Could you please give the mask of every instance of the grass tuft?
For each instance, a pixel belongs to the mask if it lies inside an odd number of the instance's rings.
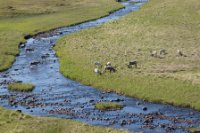
[[[23,84],[25,83],[12,83],[8,85],[8,89],[12,91],[28,92],[30,92],[34,90],[35,86],[29,83]]]
[[[200,133],[200,128],[191,128],[190,131],[190,133]]]
[[[96,108],[96,109],[105,111],[116,110],[122,109],[124,106],[121,104],[110,102],[98,102],[98,104],[97,102],[95,106]]]

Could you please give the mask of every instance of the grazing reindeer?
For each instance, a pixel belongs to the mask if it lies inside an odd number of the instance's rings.
[[[104,71],[105,73],[108,69],[109,70],[111,74],[111,72],[116,72],[116,69],[114,67],[110,66],[105,66],[104,69],[103,73]]]
[[[108,62],[104,68],[103,72],[107,72],[105,71],[109,70],[111,74],[111,72],[116,72],[116,70],[111,64],[111,62]]]
[[[112,62],[107,62],[106,66],[112,66],[111,63]]]
[[[130,61],[128,65],[127,64],[128,68],[133,68],[134,65],[136,69],[137,67],[138,62],[134,60],[132,61]]]
[[[95,66],[99,67],[97,68],[102,68],[102,64],[101,63],[97,61],[96,63],[95,61]]]
[[[158,55],[157,51],[150,51],[150,56],[154,57],[158,57]]]
[[[166,55],[167,53],[165,49],[160,49],[159,54],[162,55]]]
[[[95,68],[94,71],[96,74],[101,75],[102,74],[101,71],[100,72],[98,68]]]
[[[177,50],[177,56],[179,56],[188,57],[184,54],[183,53],[183,52],[179,50]]]

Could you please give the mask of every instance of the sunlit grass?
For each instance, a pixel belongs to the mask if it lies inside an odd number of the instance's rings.
[[[33,35],[39,32],[47,31],[51,29],[70,25],[86,21],[104,16],[109,14],[109,12],[122,8],[122,5],[118,3],[113,0],[75,0],[71,1],[67,0],[33,0],[35,1],[29,0],[0,0],[0,71],[3,71],[9,68],[15,60],[15,56],[19,53],[18,46],[20,42],[24,42],[24,36],[29,34]]]
[[[127,133],[129,132],[125,131],[108,128],[90,126],[82,123],[69,120],[52,118],[38,117],[34,117],[13,111],[9,111],[2,108],[0,108],[0,133]]]
[[[113,110],[117,110],[123,108],[123,105],[121,104],[110,102],[100,102],[96,103],[95,107],[97,108],[95,109],[106,111]]]
[[[200,132],[200,128],[191,128],[190,131],[190,133],[199,133]]]
[[[12,83],[8,85],[8,89],[12,91],[18,91],[25,92],[29,92],[34,90],[35,86],[29,83],[24,84],[26,83]]]
[[[69,35],[61,39],[58,43],[55,49],[60,60],[60,70],[65,76],[75,80],[77,80],[87,85],[91,85],[106,90],[111,90],[123,94],[155,102],[159,102],[188,107],[200,110],[200,88],[199,84],[200,80],[199,76],[200,72],[200,32],[199,28],[200,16],[199,12],[200,10],[200,4],[198,0],[186,1],[188,0],[162,0],[151,0],[139,10],[128,15],[119,20],[110,22],[99,27],[93,28]],[[93,72],[95,67],[93,63],[99,60],[104,66],[109,60],[115,67],[116,65],[117,72],[112,74],[108,73],[98,76]],[[155,50],[159,51],[162,48],[166,49],[168,54],[159,58],[150,57],[150,50]],[[138,68],[129,69],[126,65],[131,60],[138,60]],[[178,57],[176,51],[179,49],[188,56],[186,57]]]
[[[32,35],[36,34],[39,32],[47,31],[56,28],[70,25],[98,18],[109,14],[109,12],[122,8],[122,5],[112,0],[75,0],[71,1],[67,0],[0,0],[0,71],[3,71],[9,68],[15,60],[15,57],[19,52],[18,46],[20,42],[24,42],[24,36],[29,34]],[[77,122],[69,120],[34,117],[29,116],[13,111],[9,111],[5,109],[0,108],[0,133],[108,133],[112,133],[127,132],[125,131],[121,131],[108,128],[93,127]],[[9,87],[10,90],[19,91],[30,91],[35,87],[30,84],[10,84]]]

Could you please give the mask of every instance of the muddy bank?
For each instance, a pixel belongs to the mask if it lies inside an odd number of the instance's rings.
[[[104,92],[91,87],[85,86],[79,83],[63,77],[59,70],[59,61],[55,54],[53,47],[58,39],[64,35],[65,35],[102,24],[111,20],[117,19],[122,16],[139,8],[144,2],[140,2],[134,5],[129,2],[123,2],[125,8],[115,12],[106,17],[96,20],[73,26],[58,29],[48,33],[40,34],[33,38],[28,38],[26,45],[21,45],[20,53],[12,67],[7,71],[0,73],[0,105],[3,107],[14,110],[18,110],[32,115],[64,118],[76,120],[88,123],[92,125],[107,126],[111,127],[127,129],[131,131],[156,132],[188,132],[189,127],[198,127],[200,124],[200,112],[190,109],[174,107],[169,105],[155,104],[142,101],[132,98],[123,96],[110,92]],[[28,82],[33,83],[36,87],[34,91],[29,93],[9,92],[6,85],[11,82]],[[95,109],[95,102],[107,101],[116,102],[126,106],[120,110],[112,111],[100,111]]]

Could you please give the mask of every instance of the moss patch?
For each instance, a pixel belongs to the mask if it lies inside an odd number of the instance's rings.
[[[110,102],[98,102],[98,104],[97,102],[95,106],[96,108],[96,109],[105,111],[114,110],[118,110],[123,108],[124,106],[121,104]]]
[[[200,128],[191,128],[190,131],[190,133],[200,133]]]
[[[29,92],[34,90],[35,86],[29,83],[23,84],[25,83],[12,83],[8,85],[8,89],[12,91],[18,91],[25,92]]]

